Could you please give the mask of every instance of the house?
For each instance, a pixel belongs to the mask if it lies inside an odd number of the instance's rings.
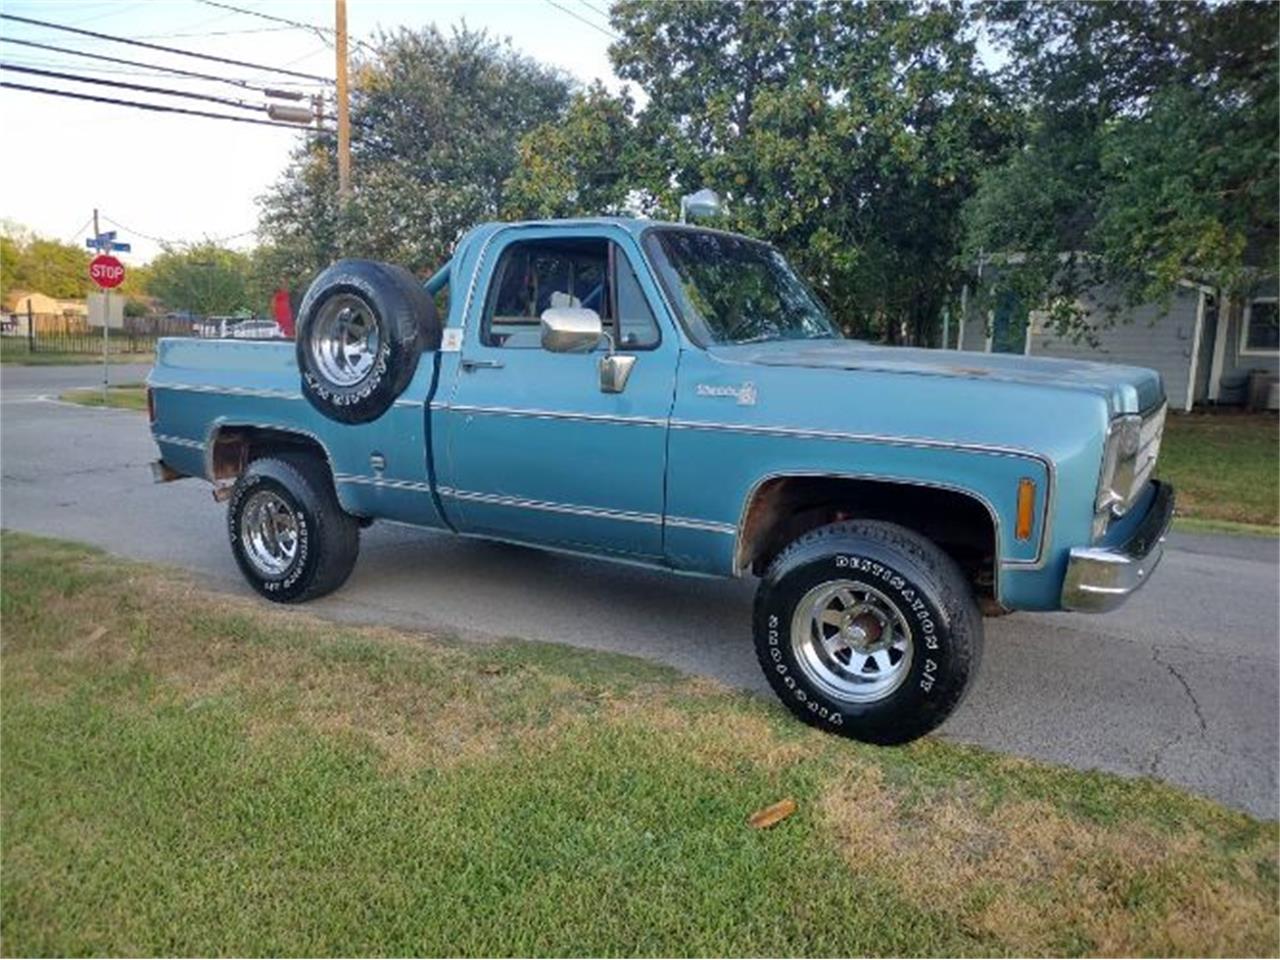
[[[1183,280],[1170,301],[1123,307],[1113,314],[1107,306],[1122,303],[1118,293],[1098,287],[1079,300],[1091,336],[1074,339],[1056,332],[1044,311],[1019,310],[1015,304],[1001,303],[982,318],[975,309],[962,309],[954,335],[943,335],[948,348],[1121,363],[1155,368],[1162,376],[1171,408],[1187,411],[1203,403],[1239,405],[1247,401],[1248,379],[1254,370],[1274,378],[1280,375],[1280,277],[1260,281],[1244,296],[1227,296],[1206,285]],[[967,290],[963,302],[971,302]]]
[[[28,313],[41,315],[74,316],[87,316],[88,309],[84,300],[54,298],[39,292],[29,291],[14,291],[6,296],[5,312],[24,315]]]
[[[12,291],[5,296],[4,313],[5,320],[4,329],[5,334],[27,336],[28,316],[34,319],[37,332],[53,327],[63,331],[70,326],[78,329],[87,326],[88,306],[85,300],[63,299],[55,298],[36,291]]]

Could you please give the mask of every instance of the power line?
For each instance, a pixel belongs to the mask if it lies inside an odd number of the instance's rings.
[[[92,216],[90,216],[83,224],[70,234],[67,243],[73,243],[82,232],[91,226],[93,221]]]
[[[29,24],[114,42],[142,47],[167,53],[185,56],[257,70],[282,74],[331,84],[335,81],[325,77],[294,71],[279,67],[275,67],[222,57],[126,38],[115,36],[7,13],[0,13],[0,19]]]
[[[604,17],[608,22],[610,15],[607,11],[603,10],[587,0],[579,0],[583,5]]]
[[[271,89],[245,80],[197,72],[183,69],[110,56],[103,54],[53,45],[12,37],[0,36],[0,42],[3,42],[117,64],[142,68],[147,70],[160,71],[178,76],[224,83],[253,91],[265,93]],[[282,85],[299,85],[298,81],[275,81]]]
[[[582,16],[573,10],[558,3],[554,0],[545,0],[548,4],[601,33],[614,39],[622,39],[621,36],[606,28]]]
[[[287,128],[295,131],[313,129],[295,124],[186,109],[176,107],[132,101],[14,83],[0,81],[0,88],[10,89],[88,101],[129,107],[151,111],[180,114],[267,126]]]
[[[290,27],[256,27],[216,31],[190,31],[135,35],[135,39],[153,39],[226,36],[278,32],[294,29]]]
[[[133,77],[148,77],[172,79],[169,75],[161,72],[96,66],[89,64],[77,68],[92,74],[115,75]],[[49,68],[65,68],[69,65],[64,61],[51,58],[32,57],[19,53],[10,61],[16,65]]]
[[[16,72],[76,82],[107,86],[136,91],[201,100],[244,109],[259,111],[265,110],[265,105],[251,103],[241,100],[172,89],[85,76],[0,62],[0,70],[10,70]]]
[[[215,0],[196,0],[205,5],[226,10],[236,13],[286,25],[293,28],[307,30],[315,33],[331,47],[334,43],[325,36],[334,36],[337,32],[332,28],[282,17],[236,6]],[[373,53],[373,47],[358,38],[350,38],[351,42]]]
[[[111,218],[105,214],[101,214],[101,219],[127,233],[138,236],[164,246],[176,246],[188,242],[173,240],[152,235],[139,231]],[[213,243],[222,243],[229,240],[236,239],[251,234],[257,233],[257,227],[231,234],[215,237],[205,237],[207,241]]]
[[[256,17],[265,20],[287,25],[292,28],[307,30],[315,33],[325,40],[325,34],[333,35],[335,31],[330,28],[325,28],[315,25],[239,7],[213,0],[197,0],[205,5],[239,14]]]

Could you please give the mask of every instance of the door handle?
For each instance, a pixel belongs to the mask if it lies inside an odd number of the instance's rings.
[[[462,370],[470,372],[479,369],[500,369],[504,367],[504,363],[500,361],[473,359],[464,358],[460,361]]]

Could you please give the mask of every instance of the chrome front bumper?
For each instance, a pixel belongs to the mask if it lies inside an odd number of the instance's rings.
[[[1126,542],[1115,546],[1075,548],[1071,550],[1061,596],[1061,607],[1066,610],[1086,612],[1105,612],[1115,609],[1144,584],[1161,559],[1164,539],[1173,518],[1175,497],[1173,488],[1170,484],[1153,481],[1157,489],[1148,511]]]

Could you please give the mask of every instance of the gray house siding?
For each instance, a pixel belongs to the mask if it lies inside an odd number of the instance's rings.
[[[1198,288],[1180,288],[1169,305],[1149,304],[1121,310],[1110,326],[1100,298],[1093,298],[1084,305],[1091,308],[1087,320],[1093,328],[1096,347],[1083,338],[1078,342],[1045,328],[1042,318],[1033,313],[1029,353],[1040,356],[1119,363],[1153,368],[1161,374],[1170,406],[1189,410],[1188,395],[1193,403],[1208,385],[1199,383],[1188,393],[1193,355],[1199,338],[1199,356],[1208,359],[1203,328],[1207,320],[1203,318],[1197,329],[1202,293]],[[1213,298],[1205,295],[1205,317],[1217,308]]]

